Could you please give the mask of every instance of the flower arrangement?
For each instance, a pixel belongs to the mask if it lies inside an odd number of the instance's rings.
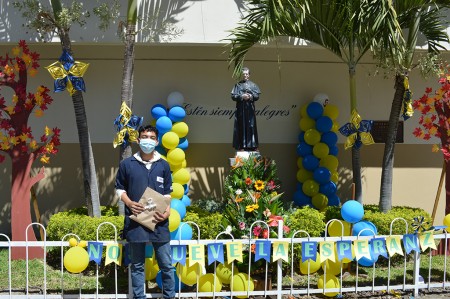
[[[225,224],[231,227],[231,232],[235,238],[265,238],[277,236],[278,224],[278,220],[283,220],[283,209],[280,190],[280,182],[276,173],[276,162],[268,158],[257,155],[251,155],[246,160],[236,156],[235,163],[225,181],[225,195],[227,199],[227,204],[224,211]],[[290,230],[288,226],[284,225],[283,229],[285,233],[289,233]],[[257,223],[251,227],[255,221],[264,221],[267,226],[262,223]]]

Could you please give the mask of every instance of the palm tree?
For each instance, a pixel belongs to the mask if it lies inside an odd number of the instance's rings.
[[[389,33],[394,37],[399,30],[395,12],[389,1],[347,0],[330,1],[322,0],[249,0],[249,13],[238,26],[232,31],[231,48],[229,60],[234,63],[234,74],[237,74],[242,66],[247,51],[258,42],[273,40],[276,36],[286,36],[300,38],[317,44],[329,50],[347,64],[349,73],[350,113],[357,110],[356,87],[356,67],[360,60],[371,48],[379,38],[381,34]],[[358,148],[352,147],[352,158],[353,180],[355,184],[355,199],[362,203],[362,191],[360,157],[360,152]]]
[[[39,1],[23,1],[23,3],[16,2],[14,5],[20,10],[24,10],[23,14],[30,22],[30,26],[42,33],[47,33],[54,30],[60,38],[62,49],[72,56],[73,52],[71,46],[71,41],[69,35],[70,26],[73,21],[81,23],[82,14],[80,11],[81,5],[76,2],[72,2],[72,9],[76,12],[72,18],[67,14],[68,10],[66,9],[64,14],[62,14],[63,10],[62,5],[60,0],[51,0],[51,5],[53,13],[42,8]],[[77,90],[71,95],[74,108],[79,139],[83,174],[83,183],[86,203],[89,215],[95,217],[101,216],[97,178],[94,159],[89,132],[87,118],[84,103],[83,95],[80,90]]]
[[[391,108],[389,119],[387,137],[384,150],[381,181],[379,207],[382,212],[387,213],[392,207],[392,191],[394,152],[398,126],[401,110],[405,108],[404,96],[408,97],[411,93],[409,89],[408,78],[410,71],[415,67],[414,60],[419,35],[425,38],[428,46],[428,52],[433,55],[427,57],[434,60],[440,49],[445,49],[440,43],[444,42],[448,43],[449,39],[446,33],[447,28],[445,18],[447,16],[442,13],[442,8],[449,7],[450,1],[412,0],[403,0],[394,2],[393,4],[398,15],[398,21],[402,29],[407,30],[408,34],[404,47],[398,47],[396,51],[384,52],[384,48],[380,47],[379,56],[380,59],[395,70],[395,92]]]

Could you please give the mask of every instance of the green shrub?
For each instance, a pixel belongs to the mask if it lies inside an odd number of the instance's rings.
[[[102,206],[101,209],[102,216],[97,218],[88,216],[86,207],[77,208],[67,211],[57,213],[51,216],[46,229],[47,233],[47,239],[53,241],[58,241],[68,234],[75,234],[79,236],[81,240],[92,241],[97,240],[97,227],[104,222],[109,222],[116,226],[117,232],[117,239],[121,239],[119,235],[123,229],[124,216],[118,216],[117,208],[113,207],[106,207]],[[98,240],[114,240],[115,236],[114,228],[110,225],[106,224],[100,227],[98,235]],[[65,239],[67,242],[68,238]]]
[[[324,231],[325,226],[324,219],[324,214],[315,209],[305,206],[294,211],[286,217],[286,224],[289,226],[292,233],[298,230],[303,230],[309,233],[311,237],[318,237],[322,235]],[[305,235],[299,233],[294,237],[305,237]]]
[[[199,227],[202,240],[203,239],[215,239],[217,235],[226,229],[222,225],[222,221],[223,215],[217,212],[213,213],[206,211],[199,207],[193,206],[189,206],[187,209],[186,215],[183,220],[183,222],[191,221],[196,223]],[[197,228],[192,225],[193,231],[193,240],[198,238]]]
[[[395,221],[392,227],[392,235],[403,235],[407,233],[414,233],[414,229],[411,225],[414,221],[414,217],[422,216],[429,222],[431,227],[432,220],[430,215],[424,210],[419,208],[415,208],[403,206],[398,206],[394,207],[386,214],[379,212],[379,209],[377,205],[364,205],[364,219],[371,222],[376,226],[378,231],[378,235],[389,235],[391,222],[396,218],[404,218],[408,226],[408,230],[407,232],[404,220],[399,220]]]

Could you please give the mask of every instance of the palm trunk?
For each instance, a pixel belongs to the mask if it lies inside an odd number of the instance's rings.
[[[355,199],[362,204],[362,185],[361,174],[360,153],[360,149],[356,149],[355,147],[352,147],[352,164],[353,182],[355,185]],[[349,76],[350,98],[350,115],[352,115],[353,110],[357,110],[356,91],[356,70],[354,65],[349,65]]]
[[[387,137],[384,150],[381,181],[379,208],[381,212],[386,213],[392,209],[392,185],[393,177],[394,157],[395,147],[399,121],[405,88],[404,83],[405,76],[398,74],[395,81],[395,94],[392,102],[391,111],[389,119]]]
[[[78,133],[80,147],[83,177],[83,183],[86,203],[89,217],[100,217],[101,214],[97,178],[94,159],[89,132],[86,113],[84,103],[83,95],[81,91],[75,91],[72,95],[72,100],[74,108]],[[60,28],[59,30],[59,34],[61,41],[62,48],[68,51],[69,54],[72,55],[71,42],[67,31]]]
[[[137,16],[137,0],[129,0],[128,3],[127,26],[125,38],[124,63],[123,68],[123,76],[121,94],[121,100],[125,102],[130,109],[132,108],[134,69],[135,47],[136,24]],[[130,143],[125,147],[120,146],[120,161],[124,160],[132,155],[132,149]],[[125,215],[125,210],[124,203],[119,199],[118,205],[119,211],[119,215]]]

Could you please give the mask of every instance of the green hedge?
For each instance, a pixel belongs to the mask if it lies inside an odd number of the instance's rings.
[[[317,237],[321,236],[324,231],[325,225],[324,221],[325,215],[317,210],[306,206],[305,207],[299,208],[295,210],[290,214],[286,218],[286,225],[290,227],[291,233],[292,233],[298,230],[304,230],[309,233],[310,237]],[[305,237],[305,234],[299,233],[294,237]]]
[[[51,241],[60,241],[67,234],[75,234],[79,236],[81,240],[92,241],[97,240],[97,227],[104,222],[109,222],[115,225],[117,229],[117,240],[120,240],[120,234],[123,229],[124,216],[118,216],[117,207],[109,207],[101,206],[101,217],[96,218],[88,216],[86,207],[77,208],[64,212],[57,213],[51,216],[46,229],[47,233],[47,239]],[[114,240],[115,236],[114,228],[110,225],[106,224],[100,228],[98,238],[100,240]]]
[[[206,211],[199,207],[195,206],[188,206],[187,209],[186,215],[182,221],[185,222],[190,221],[195,222],[199,227],[202,240],[203,239],[215,239],[217,235],[225,230],[222,224],[222,220],[223,216],[218,212],[213,212],[213,213]],[[191,225],[193,230],[193,239],[197,239],[198,237],[197,229],[195,225]]]

